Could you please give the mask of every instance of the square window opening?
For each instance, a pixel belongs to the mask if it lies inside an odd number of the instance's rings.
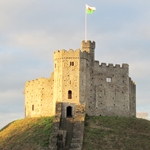
[[[74,62],[70,62],[70,66],[74,66]]]
[[[106,82],[112,82],[112,79],[110,78],[106,78]]]

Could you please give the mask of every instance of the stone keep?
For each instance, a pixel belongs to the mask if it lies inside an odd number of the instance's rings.
[[[86,113],[90,116],[136,116],[136,86],[129,76],[129,64],[116,65],[103,63],[99,64],[99,61],[95,61],[95,42],[87,41],[82,41],[82,49],[72,50],[71,48],[69,51],[63,50],[58,50],[54,52],[54,72],[52,73],[50,78],[41,78],[34,80],[26,82],[25,89],[25,117],[55,116],[56,104],[58,102],[62,102],[63,106],[62,113],[63,117],[74,116],[76,105],[84,105],[86,109]]]

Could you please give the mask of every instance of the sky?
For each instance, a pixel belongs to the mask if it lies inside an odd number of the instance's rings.
[[[150,58],[150,0],[81,0],[54,0],[56,1],[48,0],[0,0],[0,128],[1,128],[10,122],[15,120],[24,118],[24,90],[25,82],[42,77],[49,78],[53,70],[53,52],[58,49],[59,50],[64,49],[68,50],[81,48],[81,41],[84,40],[85,22],[85,4],[96,7],[96,11],[92,14],[87,16],[87,39],[96,42],[95,59],[108,64],[109,63],[117,64],[128,63],[130,67],[129,70],[129,74],[133,81],[136,82],[136,90],[137,105],[136,103],[137,112],[146,112],[150,115]]]

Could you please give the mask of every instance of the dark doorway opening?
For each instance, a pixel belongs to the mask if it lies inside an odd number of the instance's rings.
[[[67,112],[66,116],[67,118],[71,118],[72,116],[72,107],[70,106],[68,106],[66,112]]]

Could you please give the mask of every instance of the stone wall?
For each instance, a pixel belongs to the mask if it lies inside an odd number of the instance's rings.
[[[129,77],[128,75],[129,73],[127,64],[123,64],[122,67],[119,65],[117,65],[113,66],[113,64],[109,64],[108,66],[104,63],[103,62],[100,66],[98,61],[95,61],[94,68],[93,70],[94,74],[93,78],[90,80],[93,80],[92,84],[95,86],[91,89],[92,97],[90,98],[90,102],[88,108],[88,115],[92,115],[92,116],[96,115],[97,116],[102,115],[102,116],[106,115],[111,116],[128,116],[129,114]]]
[[[63,110],[67,104],[66,103],[62,103],[58,102],[60,103],[56,103],[56,113],[53,124],[52,132],[50,136],[49,143],[49,149],[52,150],[80,150],[82,149],[83,139],[84,129],[85,111],[85,105],[78,105],[72,104],[72,107],[74,107],[74,116],[68,118],[64,117],[63,116]]]
[[[130,116],[132,116],[136,117],[136,85],[131,79],[130,77],[129,80],[129,88],[130,94],[129,92],[130,96],[129,94],[130,102],[129,106],[130,110]]]
[[[93,88],[94,87],[92,83],[93,81],[91,80],[93,77],[94,58],[95,52],[95,42],[87,41],[82,41],[82,51],[80,59],[80,100],[81,104],[86,104],[86,110],[88,114],[88,107],[90,104],[90,102],[92,95],[91,91]]]
[[[62,107],[62,113],[61,111],[62,115],[62,118],[66,118],[67,116],[67,108],[69,105],[72,109],[72,117],[74,117],[75,113],[75,108],[76,110],[75,105],[75,103],[71,103],[63,102]]]
[[[51,78],[41,78],[34,80],[26,82],[25,89],[25,117],[32,117],[49,116],[54,116],[55,114],[55,104],[53,100],[53,75],[52,73]]]
[[[89,86],[91,81],[90,80],[90,68],[91,70],[90,65],[90,54],[87,54],[86,52],[82,52],[84,53],[81,53],[80,64],[80,74],[79,87],[80,103],[83,104],[88,102],[89,101],[90,93],[90,86]]]

